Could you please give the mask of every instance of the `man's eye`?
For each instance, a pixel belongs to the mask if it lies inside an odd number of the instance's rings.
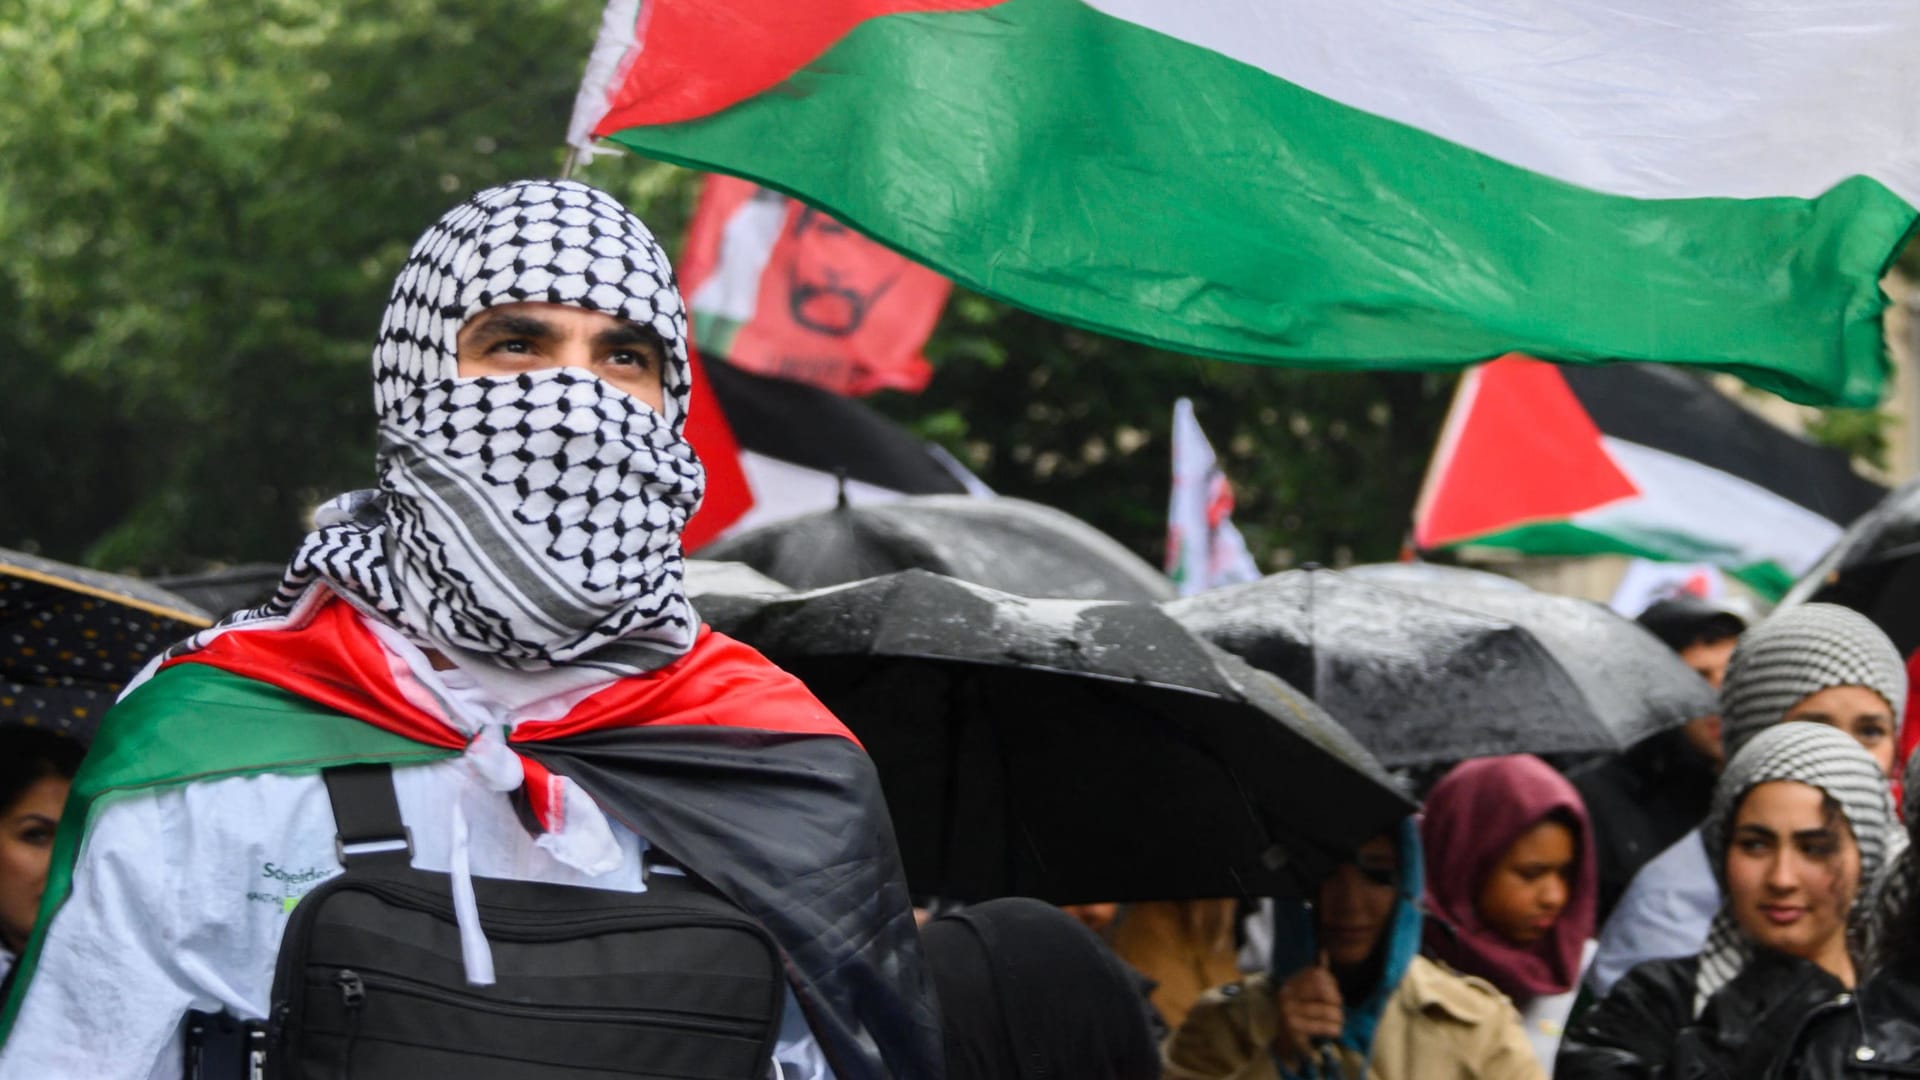
[[[657,358],[650,352],[627,350],[621,350],[613,353],[609,356],[609,362],[621,366],[630,366],[645,369],[652,369],[657,363]]]
[[[507,339],[494,344],[488,351],[515,354],[526,354],[532,351],[531,343],[523,339]]]

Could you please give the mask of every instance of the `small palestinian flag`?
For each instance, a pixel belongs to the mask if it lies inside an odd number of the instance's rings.
[[[790,195],[963,286],[1079,327],[1212,358],[1335,369],[1467,367],[1516,351],[1568,364],[1655,360],[1721,369],[1800,401],[1866,406],[1878,401],[1887,371],[1880,278],[1915,226],[1920,193],[1920,107],[1906,45],[1920,35],[1920,5],[1909,0],[1548,3],[1285,3],[1233,0],[609,0],[577,97],[568,141],[587,154],[601,138],[648,157],[744,178]],[[868,278],[812,294],[806,306],[831,322],[876,290]]]
[[[720,500],[736,509],[714,528],[695,536],[691,525],[682,544],[692,553],[712,540],[783,519],[832,508],[843,494],[851,504],[878,502],[916,494],[991,494],[984,484],[954,458],[860,402],[808,384],[753,373],[708,357],[703,364],[705,384],[717,405],[718,424],[726,427],[730,443],[694,444],[708,468],[708,504]],[[714,464],[719,453],[731,455],[724,482]]]
[[[1718,565],[1769,596],[1780,596],[1838,537],[1844,525],[1879,501],[1886,490],[1852,472],[1847,455],[1786,433],[1688,373],[1657,365],[1567,368],[1510,356],[1465,374],[1433,457],[1415,514],[1414,543],[1422,550],[1467,546],[1502,548],[1532,555],[1569,556],[1607,553]]]

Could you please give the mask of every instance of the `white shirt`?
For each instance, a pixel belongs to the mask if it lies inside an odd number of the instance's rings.
[[[182,1018],[189,1009],[227,1012],[251,1020],[267,1016],[276,956],[289,913],[302,895],[343,870],[335,854],[335,822],[320,776],[268,773],[130,794],[97,809],[73,875],[73,891],[50,927],[26,998],[0,1056],[0,1078],[132,1080],[182,1075]],[[399,807],[415,841],[412,866],[449,873],[454,862],[454,807],[467,821],[466,856],[476,876],[643,892],[642,838],[608,818],[617,865],[591,875],[560,861],[526,832],[509,800],[468,756],[392,770]],[[424,685],[471,720],[500,721],[479,687],[456,672],[434,673],[420,652],[381,633],[382,643]],[[832,1080],[790,989],[770,1075],[792,1080]]]
[[[1636,872],[1599,937],[1599,952],[1590,968],[1588,980],[1596,995],[1604,997],[1627,972],[1644,961],[1695,955],[1700,952],[1723,899],[1699,830],[1695,828]]]
[[[1563,993],[1535,996],[1520,1013],[1526,1035],[1546,1075],[1551,1077],[1567,1022],[1581,989],[1582,979],[1597,953],[1597,942],[1590,938],[1583,946],[1581,958],[1581,977],[1575,979],[1571,988]]]

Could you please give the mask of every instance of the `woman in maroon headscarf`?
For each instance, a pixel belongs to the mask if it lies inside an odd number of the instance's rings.
[[[1453,768],[1428,794],[1421,826],[1427,873],[1427,912],[1422,951],[1462,973],[1486,979],[1513,1000],[1544,1069],[1549,1072],[1593,944],[1597,887],[1592,836],[1587,812],[1576,789],[1549,765],[1527,754],[1469,760]]]

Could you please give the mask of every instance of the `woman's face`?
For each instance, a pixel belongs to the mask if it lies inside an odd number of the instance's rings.
[[[1855,738],[1873,757],[1887,776],[1894,776],[1897,730],[1891,705],[1875,691],[1856,684],[1828,688],[1804,698],[1785,713],[1782,722],[1801,721],[1828,724]]]
[[[60,777],[43,777],[0,815],[0,944],[17,954],[23,949],[34,923],[48,874],[54,836],[70,782]]]
[[[1483,924],[1511,945],[1528,946],[1540,940],[1550,931],[1569,901],[1577,849],[1573,831],[1560,821],[1544,820],[1517,838],[1483,881],[1476,900],[1476,910]]]
[[[1379,836],[1360,847],[1352,860],[1343,864],[1321,885],[1318,933],[1323,950],[1334,967],[1354,967],[1366,961],[1388,929],[1398,894],[1399,870],[1397,848],[1391,835]]]
[[[1829,810],[1825,794],[1815,787],[1792,781],[1773,781],[1753,787],[1740,804],[1730,833],[1726,871],[1729,906],[1738,928],[1757,945],[1828,966],[1844,961],[1847,919],[1859,887],[1860,852],[1843,815]]]

